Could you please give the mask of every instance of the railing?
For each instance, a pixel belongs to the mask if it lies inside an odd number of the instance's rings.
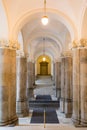
[[[46,117],[45,108],[44,111],[44,128],[46,128]]]

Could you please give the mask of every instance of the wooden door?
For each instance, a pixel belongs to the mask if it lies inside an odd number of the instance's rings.
[[[43,75],[48,75],[48,62],[40,62],[40,74]]]

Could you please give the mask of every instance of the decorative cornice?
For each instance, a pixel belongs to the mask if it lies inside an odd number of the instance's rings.
[[[0,42],[0,48],[6,48],[18,50],[20,49],[20,45],[18,41],[10,40],[1,39]]]
[[[82,48],[80,49],[87,48],[87,39],[83,38],[78,41],[74,40],[73,42],[69,44],[69,49],[78,49]]]

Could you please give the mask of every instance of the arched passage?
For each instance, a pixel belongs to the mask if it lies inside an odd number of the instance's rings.
[[[51,75],[52,71],[51,73],[52,70],[51,63],[52,62],[50,57],[46,55],[45,56],[45,60],[43,59],[44,57],[42,54],[41,56],[39,56],[36,62],[37,68],[36,67],[37,71],[37,75]]]
[[[16,38],[17,40],[18,33],[20,29],[22,29],[23,26],[27,23],[28,23],[28,21],[32,19],[34,17],[38,15],[39,18],[41,18],[42,12],[43,11],[39,9],[37,10],[33,10],[32,12],[28,12],[19,18],[12,29],[11,28],[10,34],[10,38],[15,40]],[[71,20],[62,13],[57,11],[58,10],[48,9],[48,13],[50,17],[50,14],[57,18],[60,22],[61,20],[61,24],[62,23],[66,26],[70,33],[71,37],[72,40],[78,37],[77,31],[75,26],[74,25]]]

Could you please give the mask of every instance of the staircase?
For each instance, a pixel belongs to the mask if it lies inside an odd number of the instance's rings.
[[[37,100],[39,101],[35,100],[31,100],[33,101],[29,101],[29,108],[33,109],[38,108],[49,108],[47,107],[51,108],[55,108],[55,109],[59,107],[59,102],[57,101],[41,101]]]
[[[33,109],[39,108],[43,108],[44,109],[49,107],[50,108],[58,108],[59,106],[59,102],[56,100],[53,101],[50,95],[37,95],[36,98],[36,100],[30,100],[29,103],[29,107]]]
[[[37,77],[36,84],[37,84],[40,85],[38,84],[47,85],[53,85],[52,76],[48,75],[44,76],[38,75]]]

